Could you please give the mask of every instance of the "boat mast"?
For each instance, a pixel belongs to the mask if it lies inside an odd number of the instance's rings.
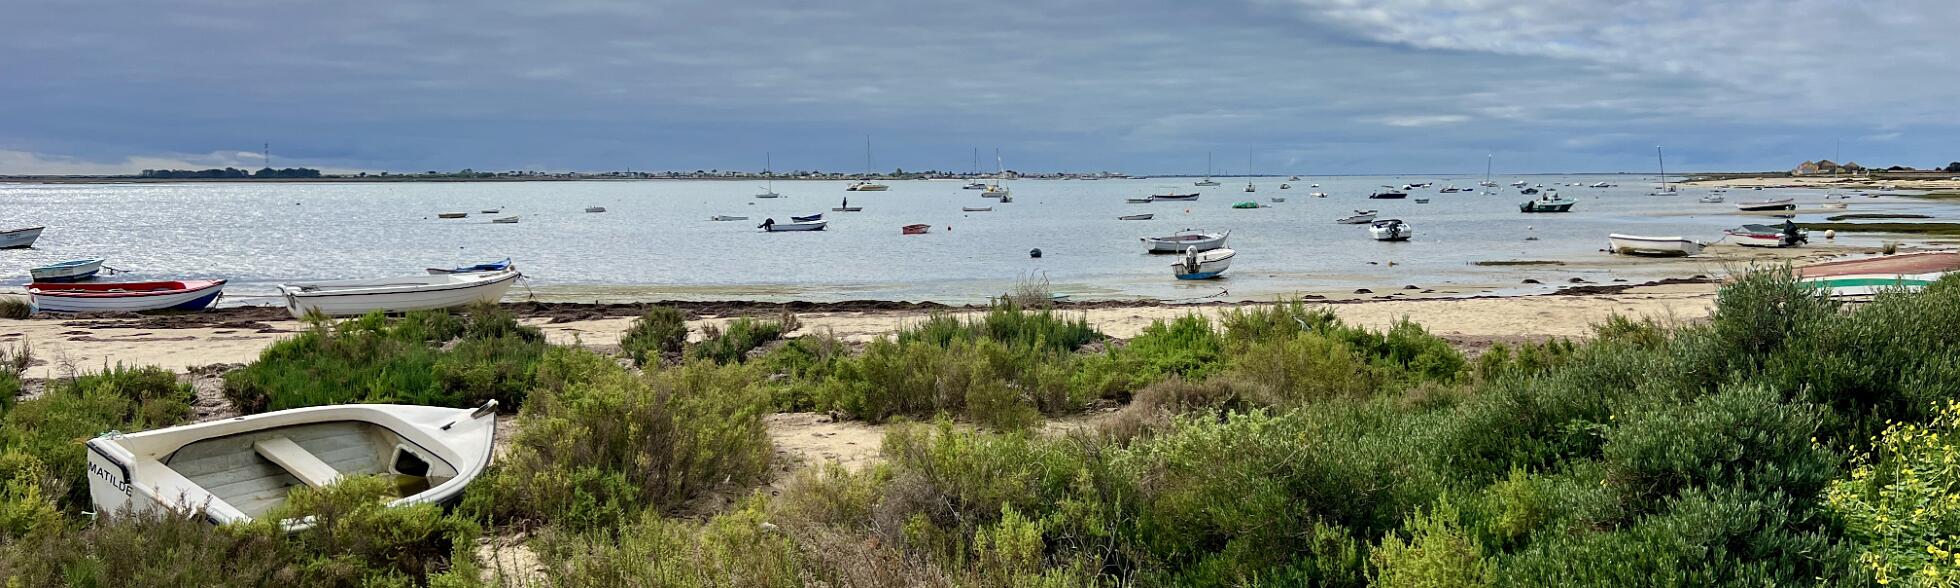
[[[1208,152],[1207,157],[1207,172],[1205,177],[1206,181],[1210,181],[1212,177],[1213,161],[1213,156],[1212,152]]]
[[[1667,177],[1665,173],[1664,156],[1662,150],[1662,146],[1657,146],[1657,160],[1659,164],[1660,176],[1660,193],[1668,193]]]
[[[866,171],[867,179],[868,181],[873,173],[871,161],[871,147],[869,135],[866,135],[865,146]]]
[[[773,165],[772,154],[766,151],[765,155],[766,161],[765,166],[766,192],[773,193],[773,175],[772,171]]]

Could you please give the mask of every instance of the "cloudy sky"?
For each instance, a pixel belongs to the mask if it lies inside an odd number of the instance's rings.
[[[1202,172],[1207,151],[1227,170],[1278,173],[1471,172],[1493,152],[1500,172],[1649,171],[1655,145],[1667,145],[1671,169],[1784,169],[1843,147],[1843,158],[1869,164],[1939,165],[1960,158],[1960,2],[1949,0],[1008,0],[958,2],[937,0],[483,0],[434,4],[423,0],[10,0],[0,60],[0,173],[122,173],[153,167],[257,166],[260,143],[272,142],[275,163],[343,170],[477,170],[755,169],[771,151],[778,169],[860,170],[867,135],[879,169],[966,169],[973,149],[1001,149],[1010,169]]]

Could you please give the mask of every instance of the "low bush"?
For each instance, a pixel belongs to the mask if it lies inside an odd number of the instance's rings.
[[[534,366],[546,347],[540,330],[517,323],[513,314],[493,305],[477,305],[455,315],[439,311],[413,312],[393,321],[378,313],[333,324],[318,320],[297,336],[276,343],[262,352],[258,361],[225,375],[224,394],[243,412],[250,413],[320,405],[358,402],[397,403],[460,407],[476,406],[493,399],[509,409],[521,405],[533,378]]]
[[[746,361],[749,352],[784,335],[797,329],[800,325],[793,315],[786,314],[776,320],[760,320],[743,317],[732,320],[723,328],[705,326],[703,339],[688,349],[687,355],[690,360],[710,360],[724,365]]]
[[[799,587],[809,585],[807,567],[793,540],[767,523],[763,499],[754,496],[728,512],[721,513],[702,523],[665,519],[650,513],[621,528],[582,533],[550,532],[529,544],[538,551],[547,572],[534,577],[514,569],[503,580],[529,585],[578,587],[663,586]]]
[[[72,513],[87,509],[90,503],[86,483],[86,453],[81,441],[112,431],[132,431],[179,424],[190,416],[194,392],[188,384],[180,383],[175,374],[158,367],[129,368],[118,365],[100,372],[50,382],[44,395],[17,404],[0,419],[0,448],[30,456],[57,480],[70,483],[67,492],[57,503],[61,511]]]
[[[768,406],[768,395],[755,385],[753,372],[744,367],[695,362],[642,375],[631,374],[605,357],[580,349],[553,348],[539,366],[539,385],[518,417],[523,424],[508,453],[469,490],[464,510],[499,521],[547,521],[574,529],[601,528],[624,525],[638,519],[642,511],[667,511],[722,484],[746,484],[761,477],[773,452],[761,419]]]
[[[1831,483],[1825,495],[1829,511],[1862,546],[1857,561],[1882,584],[1941,586],[1960,583],[1960,500],[1956,500],[1955,488],[1960,488],[1960,473],[1953,465],[1960,462],[1960,448],[1954,437],[1960,434],[1960,402],[1949,402],[1937,409],[1938,417],[1925,424],[1897,423],[1883,431],[1870,455],[1859,458],[1847,476]]]
[[[946,347],[924,342],[903,343],[884,338],[873,342],[857,357],[841,362],[824,384],[818,405],[878,423],[899,415],[929,417],[940,414],[963,415],[979,423],[1006,429],[1026,427],[1039,422],[1042,412],[1057,413],[1073,409],[1067,370],[1055,364],[1066,360],[1028,348],[1015,349],[989,339],[955,339]]]
[[[620,343],[623,352],[639,366],[648,366],[657,364],[662,355],[680,353],[685,346],[688,332],[685,314],[677,309],[664,306],[653,306],[633,322],[621,336]]]
[[[1071,320],[1050,309],[1032,310],[1009,299],[995,302],[978,318],[962,318],[946,314],[935,314],[925,322],[901,331],[897,337],[900,343],[919,341],[946,347],[956,340],[974,341],[980,339],[989,339],[1013,348],[1026,348],[1054,352],[1071,352],[1102,337],[1087,324],[1086,316],[1078,315]]]
[[[850,350],[848,345],[828,329],[791,339],[751,362],[770,377],[764,385],[771,392],[774,407],[781,411],[805,411],[823,408],[820,399],[825,382],[841,363],[850,359]]]
[[[1173,375],[1191,379],[1201,379],[1221,369],[1225,351],[1224,341],[1212,327],[1211,322],[1199,314],[1186,314],[1167,323],[1161,320],[1155,321],[1116,352],[1118,357],[1127,360],[1126,368],[1152,379]]]
[[[32,316],[32,308],[29,303],[19,298],[11,297],[0,298],[0,319],[26,319]]]

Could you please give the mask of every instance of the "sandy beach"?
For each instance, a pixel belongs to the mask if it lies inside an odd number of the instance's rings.
[[[1960,190],[1960,180],[1951,177],[1906,178],[1839,177],[1824,176],[1790,176],[1705,179],[1685,181],[1681,184],[1699,187],[1752,189],[1757,188],[1836,188],[1866,190],[1877,190],[1889,188],[1899,190],[1929,191]]]

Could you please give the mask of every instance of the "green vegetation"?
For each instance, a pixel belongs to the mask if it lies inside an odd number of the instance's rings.
[[[777,320],[759,320],[743,317],[732,320],[723,329],[712,326],[704,327],[703,339],[688,349],[687,358],[697,360],[709,360],[723,364],[746,362],[749,352],[767,343],[777,340],[783,335],[799,328],[799,324],[793,315],[785,314]]]
[[[1904,194],[1903,196],[1911,198],[1942,200],[1960,199],[1960,191],[1952,191],[1934,191],[1916,194]]]
[[[473,585],[476,572],[469,550],[480,533],[524,537],[543,570],[492,570],[545,585],[952,586],[1612,586],[1951,585],[1960,566],[1960,457],[1960,277],[1846,309],[1782,273],[1764,271],[1725,285],[1708,320],[1682,325],[1612,318],[1587,339],[1494,347],[1472,359],[1411,322],[1377,332],[1343,324],[1328,311],[1295,302],[1161,321],[1126,343],[1105,342],[1078,319],[1003,305],[966,321],[937,317],[857,350],[817,332],[756,351],[747,334],[669,366],[650,360],[641,372],[584,349],[544,347],[529,366],[514,443],[449,516],[432,507],[381,509],[360,477],[295,500],[292,514],[313,513],[327,524],[289,537],[262,523],[220,529],[172,516],[89,524],[74,514],[80,439],[107,428],[175,423],[187,391],[153,372],[126,369],[62,384],[7,411],[0,434],[0,578],[23,585],[105,582],[113,569],[146,584]],[[763,414],[782,406],[823,409],[870,421],[888,421],[880,462],[857,471],[818,466],[757,490],[772,468]],[[522,337],[492,321],[471,330],[468,317],[411,317],[346,328],[447,353],[473,338]],[[1070,433],[1040,433],[1034,425],[1095,403],[1128,402],[1116,415]]]
[[[1841,232],[1859,232],[1945,236],[1960,236],[1960,223],[1937,222],[1921,223],[1863,223],[1825,222],[1823,223],[1799,223],[1802,228],[1815,232],[1830,230]]]
[[[622,350],[636,365],[645,366],[657,364],[662,355],[680,353],[686,342],[688,332],[684,313],[671,307],[655,306],[633,322],[622,336],[620,343]]]
[[[9,319],[25,319],[30,317],[32,313],[32,309],[27,301],[14,297],[9,297],[5,298],[0,298],[0,318]]]
[[[1935,218],[1929,215],[1902,213],[1854,213],[1829,216],[1826,220],[1833,222],[1851,220],[1876,220],[1899,219],[1926,219]]]
[[[479,305],[459,314],[436,311],[413,312],[396,321],[377,313],[336,323],[315,319],[301,335],[277,343],[263,352],[259,361],[225,376],[224,393],[242,412],[250,413],[327,404],[360,402],[401,403],[458,407],[476,406],[493,399],[510,408],[518,407],[534,380],[536,363],[547,347],[538,329],[518,324],[511,313],[492,305]]]

